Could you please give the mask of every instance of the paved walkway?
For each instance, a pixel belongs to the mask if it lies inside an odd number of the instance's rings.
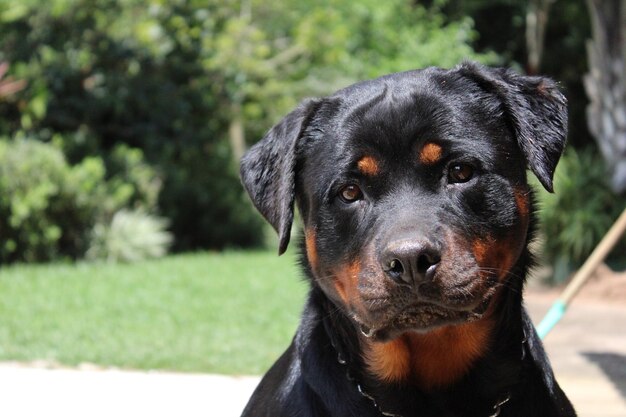
[[[560,385],[573,403],[580,417],[626,417],[626,306],[614,304],[603,304],[598,301],[575,300],[564,317],[546,337],[544,343]],[[547,310],[553,298],[530,293],[527,299],[527,306],[535,323],[539,322]]]
[[[46,369],[9,363],[0,364],[0,416],[12,417],[53,416],[73,417],[176,416],[233,417],[238,416],[258,381],[257,377],[232,377],[154,372],[132,372],[113,370],[93,370]],[[581,302],[575,301],[565,317],[546,339],[545,343],[560,383],[577,408],[580,417],[626,417],[626,306],[606,305],[596,302]],[[534,320],[539,321],[549,306],[554,297],[531,293],[526,300]]]
[[[113,370],[88,370],[50,369],[27,367],[17,364],[0,364],[0,416],[7,417],[127,417],[222,417],[239,416],[248,398],[258,382],[259,377],[244,377],[236,378],[220,376],[148,372],[133,372]]]

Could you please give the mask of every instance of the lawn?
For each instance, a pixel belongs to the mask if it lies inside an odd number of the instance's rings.
[[[233,374],[258,374],[267,369],[289,343],[297,324],[307,288],[296,266],[296,257],[289,253],[279,258],[273,252],[227,252],[179,255],[133,264],[80,264],[18,265],[0,269],[0,360],[30,361],[42,359],[72,366],[83,362],[134,369],[156,369]]]

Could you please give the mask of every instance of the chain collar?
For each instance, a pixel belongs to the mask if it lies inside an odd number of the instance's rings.
[[[346,369],[346,378],[355,385],[357,390],[361,396],[369,400],[382,416],[389,417],[403,417],[402,415],[388,412],[382,410],[374,397],[366,392],[363,388],[361,384],[353,377],[348,369]],[[331,344],[337,353],[337,360],[339,364],[347,368],[347,361],[341,354],[331,337]]]
[[[499,416],[501,411],[501,407],[508,402],[511,398],[511,394],[509,392],[503,399],[499,401],[493,406],[494,411],[495,412],[488,417],[495,417]]]
[[[346,378],[351,382],[355,384],[357,390],[360,394],[362,396],[370,401],[374,407],[382,416],[389,417],[405,417],[400,414],[393,413],[384,411],[379,405],[374,397],[365,391],[359,381],[356,380],[350,373],[349,369],[346,369]],[[493,413],[487,417],[497,417],[500,415],[502,407],[511,400],[511,393],[509,392],[500,398],[493,406]],[[329,337],[332,346],[337,354],[337,360],[339,364],[347,368],[347,360],[342,355],[340,351],[337,347],[332,337]],[[526,331],[523,329],[522,351],[521,360],[524,360],[526,353],[525,345],[527,341]]]

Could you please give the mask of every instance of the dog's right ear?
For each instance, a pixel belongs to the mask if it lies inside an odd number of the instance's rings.
[[[285,253],[289,242],[294,213],[296,146],[306,126],[318,107],[320,100],[310,99],[303,102],[276,125],[257,143],[248,150],[241,160],[240,171],[242,182],[256,208],[274,228],[279,236],[279,254]]]
[[[560,157],[565,147],[567,132],[567,100],[557,87],[556,83],[549,78],[536,76],[522,76],[509,69],[495,69],[482,66],[474,63],[467,62],[458,67],[462,74],[478,83],[481,87],[495,95],[501,100],[503,116],[507,117],[515,134],[517,142],[526,159],[528,166],[537,177],[546,190],[553,192],[553,175]]]

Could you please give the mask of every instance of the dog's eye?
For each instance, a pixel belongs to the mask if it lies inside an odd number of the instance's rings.
[[[359,200],[363,198],[363,195],[361,190],[357,185],[353,184],[349,184],[341,188],[339,194],[341,200],[347,203],[352,203]]]
[[[463,183],[468,181],[472,178],[474,173],[474,169],[471,165],[462,163],[457,163],[449,167],[448,174],[448,183]]]

